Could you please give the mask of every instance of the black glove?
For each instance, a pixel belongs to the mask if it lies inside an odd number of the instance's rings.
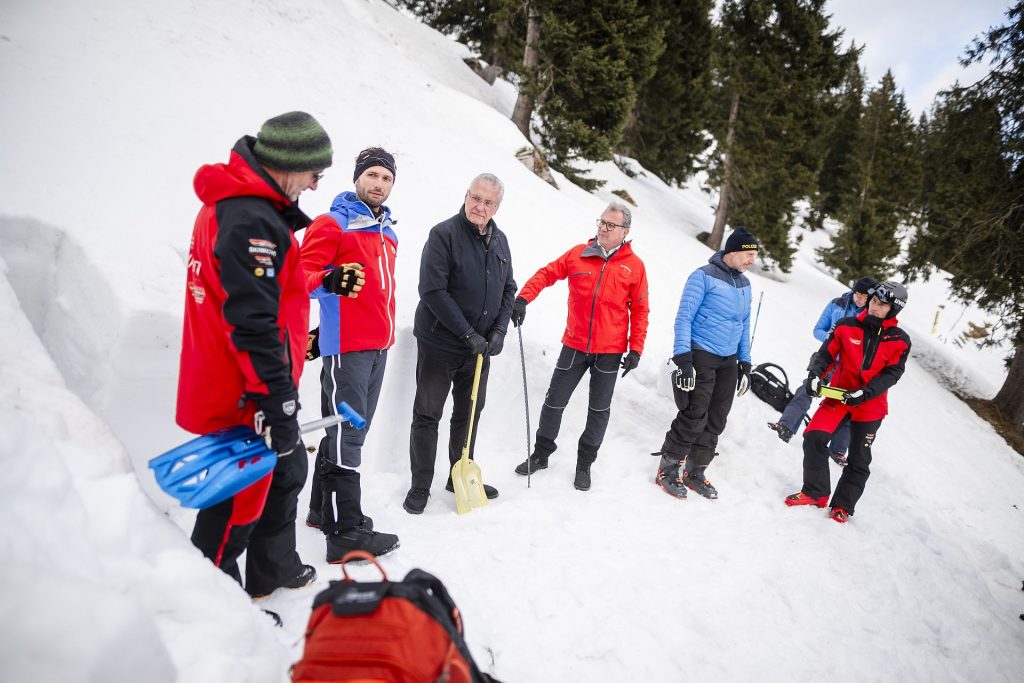
[[[472,355],[477,355],[487,353],[487,340],[471,328],[471,329],[464,334],[462,338],[463,342],[468,346]]]
[[[526,307],[528,303],[523,297],[517,297],[514,302],[511,317],[511,321],[515,327],[521,326],[525,318]]]
[[[621,366],[623,369],[622,377],[623,377],[638,366],[640,358],[640,354],[636,350],[631,350],[621,359]]]
[[[319,341],[319,327],[309,331],[307,339],[307,346],[305,358],[308,362],[314,360],[320,356]]]
[[[804,390],[809,396],[816,397],[819,395],[819,391],[821,384],[819,376],[812,372],[807,378],[804,383]]]
[[[868,391],[864,389],[858,389],[856,390],[848,391],[844,393],[843,402],[847,405],[852,406],[856,406],[866,401],[871,397]]]
[[[365,282],[364,265],[357,263],[348,263],[338,265],[323,277],[323,285],[326,290],[336,295],[353,298],[357,297]]]
[[[678,369],[678,374],[673,373],[674,376],[673,381],[680,390],[686,392],[695,389],[696,379],[695,369],[692,362],[692,352],[681,353],[674,355],[672,359]]]
[[[256,402],[263,414],[264,436],[269,439],[269,447],[281,457],[288,455],[300,444],[300,432],[298,420],[299,401],[297,391],[293,390],[284,394],[259,397]]]
[[[500,354],[503,348],[505,333],[496,329],[490,332],[487,339],[487,347],[489,355],[494,356]]]
[[[737,391],[737,396],[742,396],[747,392],[749,388],[751,368],[751,363],[742,361],[738,361],[738,368]]]

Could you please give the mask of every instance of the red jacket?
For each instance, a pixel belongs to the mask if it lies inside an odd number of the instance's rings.
[[[820,376],[825,376],[834,369],[830,382],[832,386],[847,390],[864,389],[868,399],[850,410],[852,420],[862,422],[880,419],[888,413],[887,392],[902,376],[911,345],[910,337],[898,327],[896,318],[883,320],[880,327],[873,328],[865,323],[867,312],[866,308],[855,317],[844,318],[839,321],[818,352],[813,366]],[[825,399],[824,403],[842,404],[834,399]]]
[[[561,343],[571,348],[588,353],[624,353],[628,349],[642,354],[647,331],[649,309],[647,281],[643,262],[633,252],[630,243],[625,243],[606,260],[596,240],[592,239],[587,243],[577,245],[557,259],[537,271],[522,288],[518,296],[531,303],[541,290],[563,279],[567,279],[569,288],[567,324]]]
[[[389,209],[385,206],[378,217],[352,192],[343,192],[334,199],[331,212],[317,217],[306,231],[302,243],[300,259],[304,273],[306,289],[320,304],[319,348],[322,357],[357,351],[389,349],[395,342],[395,267],[397,252],[397,241]],[[341,264],[354,262],[364,265],[365,283],[357,298],[339,297],[322,288],[323,277],[328,270]]]
[[[198,435],[237,424],[250,424],[257,407],[249,397],[295,391],[303,366],[308,325],[309,300],[299,264],[298,245],[292,232],[308,225],[309,219],[283,193],[252,157],[253,137],[244,137],[234,146],[228,164],[203,165],[195,175],[194,188],[203,205],[197,217],[190,246],[177,403],[177,424]]]

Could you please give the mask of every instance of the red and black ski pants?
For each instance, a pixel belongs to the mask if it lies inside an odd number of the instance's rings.
[[[308,467],[304,444],[300,443],[290,455],[279,457],[267,488],[257,490],[264,482],[259,482],[221,503],[199,511],[191,539],[194,545],[226,573],[241,584],[241,577],[237,560],[243,551],[247,551],[245,589],[251,596],[267,595],[297,577],[303,567],[296,549],[295,523],[299,493],[305,483]],[[265,503],[260,500],[265,494]]]
[[[833,508],[840,507],[852,515],[865,487],[870,471],[872,456],[871,448],[883,418],[867,421],[851,421],[850,407],[831,401],[826,401],[819,407],[804,433],[803,483],[802,492],[814,498],[828,497],[831,492],[829,464],[829,442],[835,431],[843,424],[849,422],[851,438],[848,454],[848,464],[844,467],[829,506]]]

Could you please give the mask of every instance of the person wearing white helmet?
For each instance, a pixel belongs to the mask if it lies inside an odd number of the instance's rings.
[[[804,433],[803,485],[800,491],[787,497],[784,502],[789,506],[815,505],[820,508],[830,507],[830,518],[844,524],[853,513],[870,474],[871,448],[881,423],[888,412],[887,393],[902,377],[911,346],[910,336],[898,326],[897,316],[907,304],[907,288],[898,282],[886,281],[873,288],[867,308],[856,316],[840,320],[812,360],[804,389],[810,395],[819,395],[823,377],[831,374],[831,385],[843,391],[841,398],[824,398]],[[834,431],[848,417],[851,427],[851,443],[847,465],[830,500],[831,485],[828,464],[828,443]]]

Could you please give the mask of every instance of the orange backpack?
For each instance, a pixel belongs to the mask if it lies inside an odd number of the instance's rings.
[[[362,683],[500,683],[478,669],[464,640],[460,613],[440,579],[419,569],[412,569],[402,581],[391,582],[374,557],[362,551],[351,551],[342,559],[343,581],[331,581],[329,587],[316,596],[305,636],[303,656],[291,669],[293,683],[333,682]],[[344,563],[352,560],[367,560],[377,566],[383,577],[383,581],[358,583],[350,579]]]

